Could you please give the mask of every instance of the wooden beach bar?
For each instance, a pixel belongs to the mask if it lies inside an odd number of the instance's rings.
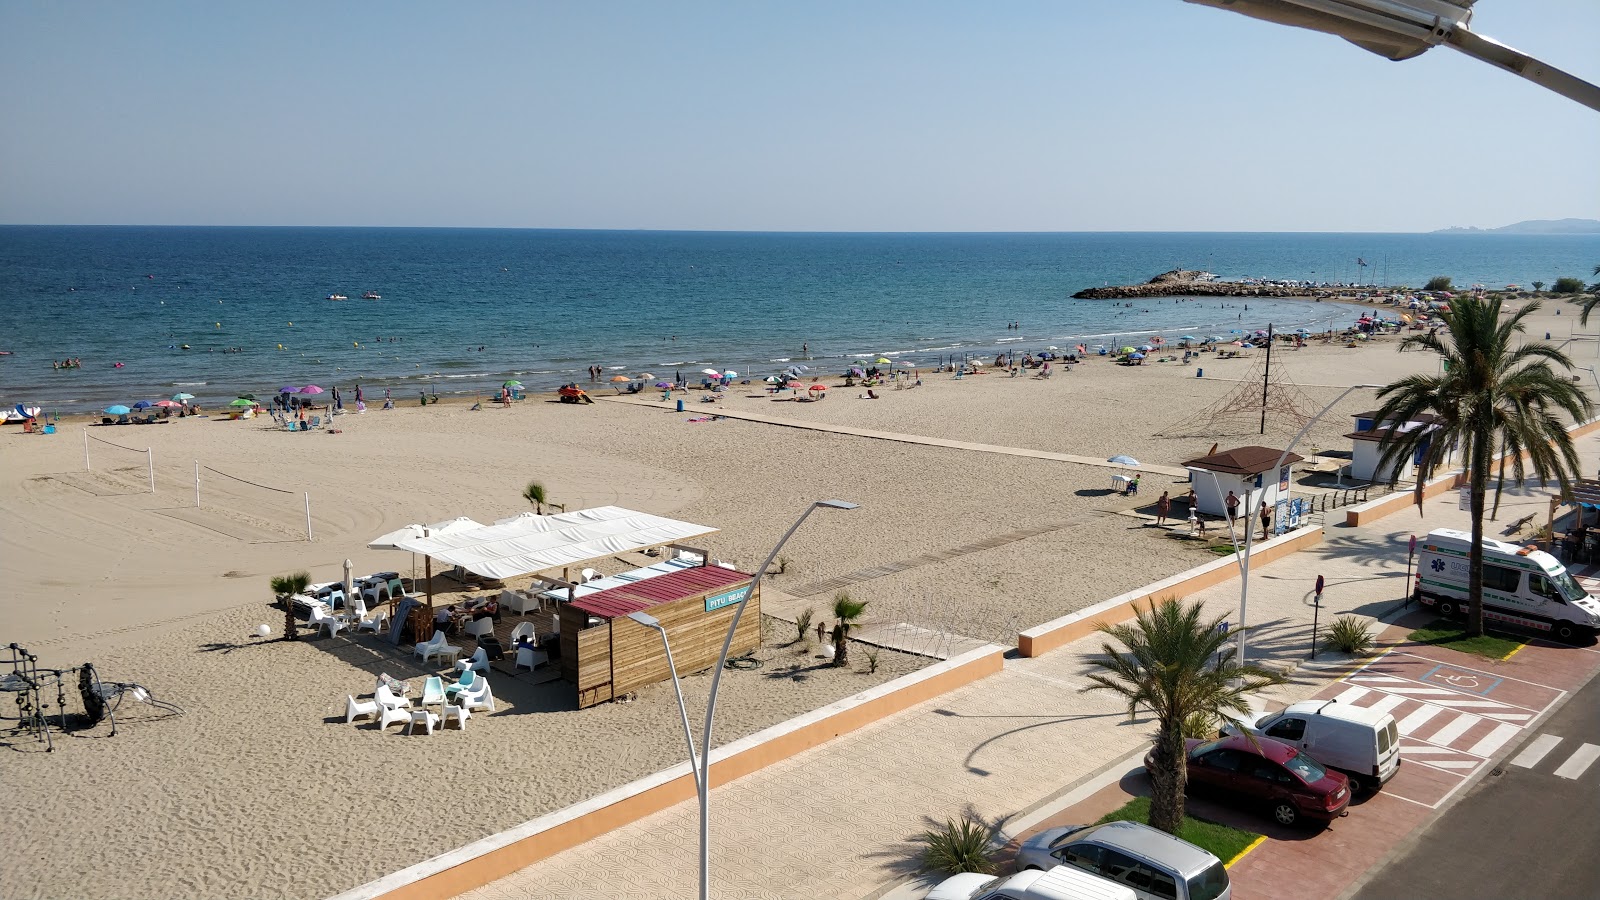
[[[580,709],[606,702],[671,677],[659,633],[626,617],[631,613],[646,611],[661,623],[671,645],[675,667],[681,676],[714,666],[738,603],[753,575],[717,565],[702,565],[600,591],[559,605],[560,663],[562,678],[576,684]],[[757,584],[732,642],[731,656],[746,653],[760,645],[760,598]]]

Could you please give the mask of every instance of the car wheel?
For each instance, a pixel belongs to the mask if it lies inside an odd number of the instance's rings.
[[[1288,800],[1276,801],[1272,807],[1272,816],[1277,823],[1284,826],[1292,826],[1298,821],[1299,815],[1297,808]]]
[[[1450,601],[1440,601],[1437,606],[1438,611],[1441,617],[1447,619],[1454,619],[1456,615],[1456,609],[1454,604]]]
[[[1579,637],[1579,630],[1575,625],[1565,622],[1557,622],[1553,629],[1554,636],[1563,642],[1570,643],[1576,643]]]

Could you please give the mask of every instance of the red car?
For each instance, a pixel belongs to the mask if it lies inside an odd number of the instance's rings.
[[[1194,790],[1207,790],[1266,806],[1277,823],[1287,826],[1295,824],[1303,818],[1327,823],[1346,814],[1351,795],[1347,775],[1326,769],[1314,759],[1291,745],[1265,737],[1237,735],[1211,741],[1185,740],[1188,784]],[[1152,764],[1147,754],[1146,767]]]

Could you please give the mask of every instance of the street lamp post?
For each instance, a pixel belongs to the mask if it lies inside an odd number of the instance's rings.
[[[689,729],[687,713],[676,672],[673,668],[665,630],[655,618],[639,613],[630,614],[627,618],[658,631],[667,650],[668,662],[683,719],[686,740],[689,746],[691,763],[696,772],[696,782],[700,811],[699,884],[698,898],[709,900],[709,772],[714,716],[721,678],[738,624],[751,594],[782,548],[814,510],[820,507],[843,510],[857,509],[858,504],[835,499],[812,502],[776,543],[735,606],[718,661],[715,666],[706,711],[702,738],[698,759]]]
[[[669,671],[679,707],[683,730],[698,796],[703,799],[705,795],[705,787],[699,766],[699,758],[692,735],[680,680],[676,672],[666,631],[657,618],[643,612],[628,613],[627,618],[656,631],[661,638]]]
[[[1265,482],[1258,497],[1255,492],[1248,492],[1244,522],[1246,533],[1245,543],[1240,563],[1241,579],[1239,628],[1237,641],[1238,663],[1243,666],[1246,662],[1246,622],[1250,561],[1256,517],[1266,494]],[[1348,395],[1359,389],[1377,389],[1382,386],[1371,384],[1355,384],[1344,390],[1304,425],[1282,452],[1275,466],[1270,470],[1275,479],[1282,469],[1286,459],[1295,446],[1321,418]]]

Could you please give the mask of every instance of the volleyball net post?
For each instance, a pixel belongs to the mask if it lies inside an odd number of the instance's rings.
[[[195,508],[201,507],[201,468],[206,469],[221,477],[259,489],[280,494],[293,495],[293,491],[273,487],[236,476],[202,464],[196,459],[195,464]],[[302,492],[305,515],[306,541],[311,542],[313,538],[310,497],[309,492]]]

